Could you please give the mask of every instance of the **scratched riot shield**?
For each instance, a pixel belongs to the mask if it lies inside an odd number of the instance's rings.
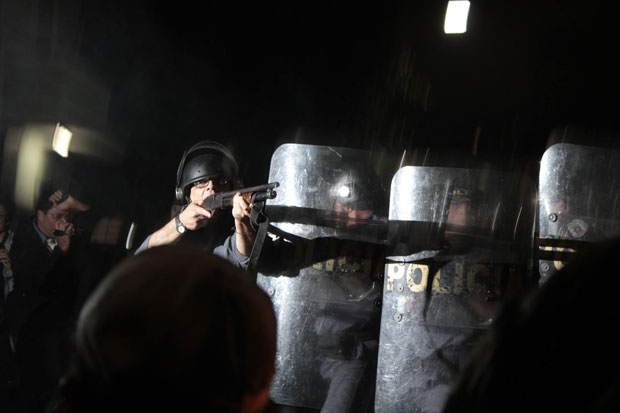
[[[518,173],[464,169],[406,166],[396,173],[391,183],[389,218],[389,252],[386,259],[375,408],[376,412],[441,412],[451,386],[477,340],[491,323],[500,305],[508,296],[527,286],[531,270],[535,205],[535,184]]]
[[[272,225],[270,236],[276,240],[266,244],[262,255],[257,282],[272,298],[278,321],[278,343],[275,379],[271,388],[271,398],[277,404],[339,412],[357,412],[372,411],[375,383],[387,223],[388,187],[395,163],[381,162],[380,166],[369,152],[344,148],[286,143],[275,151],[271,160],[269,180],[279,182],[277,197],[267,203],[266,212]],[[389,172],[382,172],[381,165],[389,165]]]
[[[539,196],[538,209],[539,237],[538,241],[539,267],[541,283],[564,266],[579,250],[594,243],[611,239],[620,235],[620,152],[604,148],[561,143],[553,145],[546,150],[542,158],[539,176]]]

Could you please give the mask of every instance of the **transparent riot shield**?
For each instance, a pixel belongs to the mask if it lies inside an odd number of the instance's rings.
[[[580,249],[596,242],[608,240],[620,235],[620,152],[605,148],[568,144],[555,144],[548,148],[542,157],[539,178],[539,188],[538,217],[539,231],[538,248],[541,283],[564,266]]]
[[[521,175],[495,171],[407,166],[400,169],[392,179],[389,215],[389,253],[386,260],[375,405],[376,412],[440,412],[459,371],[479,337],[493,320],[501,302],[511,294],[527,286],[533,241],[535,202],[535,185]]]
[[[286,144],[277,149],[272,156],[269,180],[279,182],[277,197],[268,202],[265,210],[273,226],[270,231],[273,241],[265,244],[258,269],[257,283],[271,296],[278,319],[278,345],[275,377],[271,390],[271,398],[277,404],[339,412],[357,412],[372,411],[375,385],[387,223],[388,187],[395,163],[379,162],[367,151],[314,145]],[[381,170],[381,165],[388,167],[388,173]]]

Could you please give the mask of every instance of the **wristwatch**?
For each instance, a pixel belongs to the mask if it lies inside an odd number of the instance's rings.
[[[177,214],[175,217],[176,228],[179,233],[182,234],[186,232],[186,229],[181,222],[179,216],[181,214]]]

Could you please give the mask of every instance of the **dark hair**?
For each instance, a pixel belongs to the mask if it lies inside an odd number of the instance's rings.
[[[40,191],[36,206],[35,211],[41,210],[41,211],[46,213],[55,205],[49,199],[52,194],[59,189],[50,189],[46,187]],[[63,191],[64,195],[67,192]]]
[[[58,411],[89,412],[126,411],[184,411],[197,404],[206,411],[239,412],[243,395],[258,393],[269,385],[274,371],[275,355],[275,315],[269,297],[248,279],[246,274],[222,259],[187,246],[164,246],[153,248],[129,258],[114,269],[96,290],[84,306],[79,319],[75,336],[76,353],[70,368],[61,384]]]

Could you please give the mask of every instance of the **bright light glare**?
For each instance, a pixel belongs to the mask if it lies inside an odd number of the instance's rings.
[[[448,34],[453,33],[465,33],[467,30],[467,23],[468,13],[470,6],[470,2],[465,0],[450,0],[448,4],[444,26],[444,32]]]
[[[348,186],[344,185],[342,185],[338,190],[338,196],[343,198],[347,198],[350,196],[351,192],[350,188]]]
[[[54,133],[53,138],[52,146],[54,151],[64,158],[68,157],[69,148],[72,136],[72,132],[67,128],[59,123],[57,123]]]
[[[15,192],[14,196],[16,205],[25,210],[32,210],[38,198],[38,193],[43,176],[46,169],[46,159],[45,154],[49,147],[49,136],[52,130],[52,125],[47,125],[47,127],[36,125],[26,125],[23,133],[20,138],[21,142],[19,145],[15,183]]]

